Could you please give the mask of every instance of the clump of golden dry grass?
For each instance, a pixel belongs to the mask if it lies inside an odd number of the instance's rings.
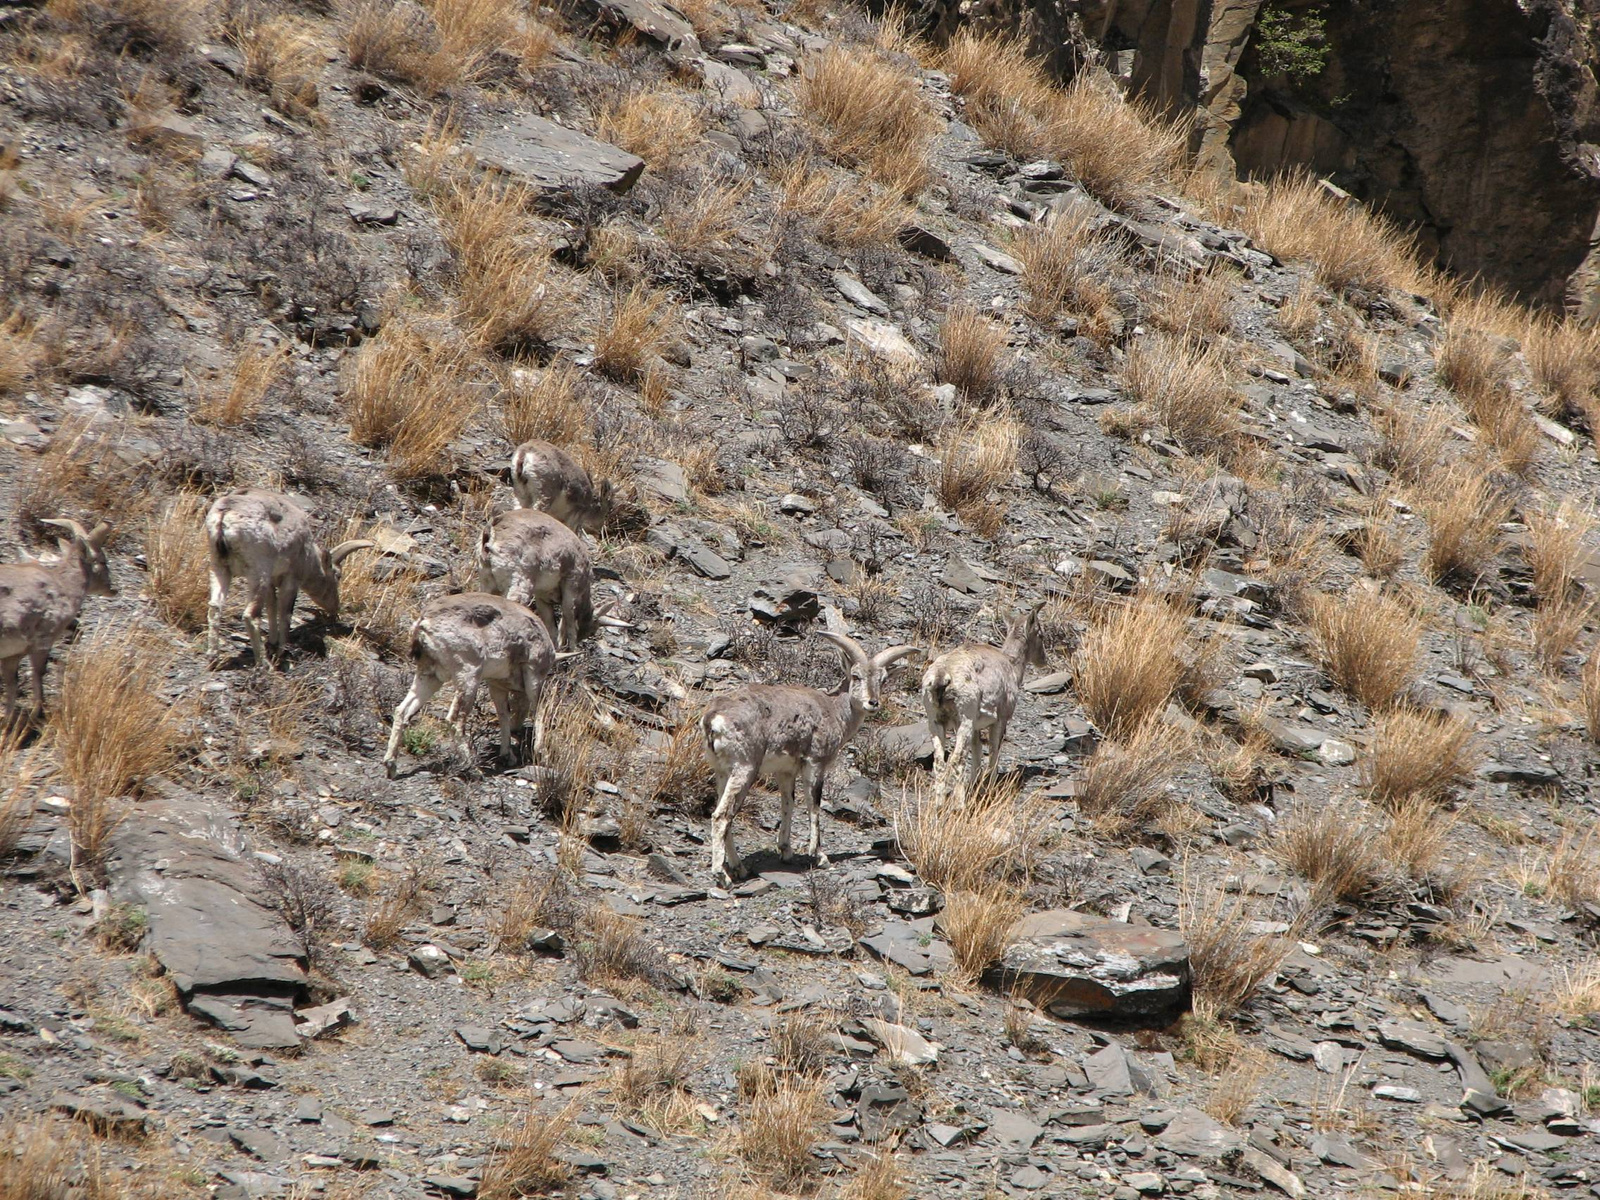
[[[675,254],[695,260],[725,259],[734,254],[748,218],[744,205],[752,190],[749,180],[737,180],[730,183],[704,182],[689,195],[662,215],[658,230],[662,240]]]
[[[424,894],[429,883],[426,863],[418,861],[412,868],[394,880],[375,904],[370,907],[362,932],[362,942],[375,950],[387,949],[396,943],[404,926],[421,911]]]
[[[1112,836],[1121,836],[1149,825],[1176,802],[1168,787],[1189,746],[1183,733],[1154,714],[1119,738],[1103,740],[1084,763],[1079,783],[1078,805],[1081,811],[1095,820],[1100,829]]]
[[[1218,344],[1203,347],[1187,338],[1154,333],[1136,342],[1129,350],[1123,372],[1123,385],[1130,399],[1162,425],[1173,440],[1190,454],[1216,456],[1227,460],[1236,450],[1240,436],[1237,400],[1229,384],[1224,355]]]
[[[576,306],[575,286],[566,273],[552,262],[550,249],[528,212],[533,194],[524,187],[508,186],[486,178],[470,185],[459,182],[434,201],[444,235],[457,258],[457,300],[460,321],[479,345],[510,355],[540,351],[565,330]]]
[[[111,836],[125,816],[129,798],[138,793],[143,782],[166,771],[176,762],[182,739],[183,709],[163,696],[171,656],[148,635],[135,634],[113,637],[105,633],[76,648],[63,668],[58,710],[51,723],[50,742],[74,791],[68,818],[76,865],[96,875],[102,867]]]
[[[325,61],[324,53],[316,38],[316,31],[309,23],[288,14],[268,14],[250,3],[232,11],[225,25],[225,34],[238,49],[243,60],[243,77],[246,82],[267,92],[272,105],[291,115],[304,116],[318,104],[318,85]]]
[[[1063,316],[1077,317],[1083,334],[1102,340],[1107,336],[1117,315],[1117,284],[1126,267],[1121,249],[1110,237],[1092,230],[1087,220],[1060,216],[1046,225],[1028,227],[1017,238],[1012,248],[1023,269],[1021,278],[1025,290],[1024,311],[1044,325],[1053,325]]]
[[[654,289],[643,283],[637,283],[627,291],[614,294],[609,304],[606,322],[597,333],[595,340],[594,366],[602,375],[620,382],[634,382],[642,378],[646,370],[658,358],[676,328],[675,301],[668,293]]]
[[[1382,894],[1388,884],[1387,863],[1369,828],[1370,815],[1351,805],[1299,805],[1281,819],[1268,846],[1271,854],[1279,862],[1313,883],[1313,903],[1325,901],[1367,902]]]
[[[1362,592],[1339,595],[1317,595],[1311,599],[1310,623],[1322,667],[1339,687],[1374,711],[1390,705],[1409,686],[1415,667],[1420,629],[1413,614],[1397,601],[1381,594]]]
[[[252,345],[246,347],[236,360],[233,377],[226,391],[207,396],[197,408],[196,419],[204,423],[226,427],[232,427],[249,424],[258,416],[265,397],[282,374],[285,358],[281,352]]]
[[[588,407],[581,393],[582,371],[568,361],[559,361],[541,370],[517,368],[500,375],[501,392],[499,404],[501,423],[506,439],[514,446],[533,439],[546,440],[562,446],[581,442],[588,434]]]
[[[208,28],[215,5],[213,0],[50,0],[44,7],[47,15],[55,22],[70,27],[119,53],[135,45],[162,55],[175,54],[187,48],[196,34]]]
[[[1203,339],[1227,333],[1232,328],[1231,293],[1228,274],[1220,269],[1209,269],[1196,276],[1182,275],[1165,279],[1158,285],[1151,308],[1151,317],[1157,327],[1167,332],[1184,337]]]
[[[571,1178],[572,1167],[559,1153],[573,1123],[575,1106],[571,1104],[553,1114],[531,1106],[515,1121],[485,1163],[477,1193],[483,1200],[517,1200],[526,1196],[546,1194],[564,1186]]]
[[[1458,466],[1436,476],[1418,499],[1429,525],[1430,541],[1420,563],[1423,573],[1435,584],[1470,587],[1493,573],[1505,538],[1500,527],[1510,514],[1510,502],[1498,485],[1482,471]]]
[[[72,515],[91,527],[99,514],[115,514],[120,527],[149,511],[153,501],[148,464],[130,455],[119,454],[121,436],[87,420],[65,420],[26,474],[17,502],[17,514],[25,529],[44,540],[55,539],[56,532],[38,521]]]
[[[540,22],[524,20],[514,7],[499,0],[425,0],[423,5],[393,3],[389,0],[358,0],[350,12],[345,31],[345,51],[351,66],[414,85],[434,94],[485,81],[508,65],[534,71],[548,56],[557,42],[554,33]]]
[[[691,98],[680,90],[665,88],[633,88],[602,108],[596,121],[599,136],[642,158],[655,171],[665,170],[687,161],[697,154],[705,120]]]
[[[841,1193],[841,1200],[905,1200],[913,1194],[902,1175],[897,1155],[891,1147],[880,1147],[868,1157],[857,1157],[855,1172]]]
[[[1600,388],[1600,329],[1554,318],[1534,318],[1521,330],[1524,355],[1533,381],[1548,396],[1552,411],[1561,418],[1582,420],[1593,433],[1597,428],[1596,419]]]
[[[1262,1082],[1269,1072],[1270,1060],[1265,1051],[1251,1047],[1231,1057],[1229,1063],[1214,1081],[1202,1106],[1205,1112],[1228,1125],[1238,1125],[1259,1094]]]
[[[975,526],[982,524],[981,511],[994,491],[1009,483],[1015,474],[1022,430],[1018,422],[1005,413],[994,411],[970,422],[949,425],[941,437],[939,473],[936,482],[936,494],[941,504]]]
[[[1005,331],[969,303],[961,302],[951,307],[940,328],[940,346],[936,369],[939,381],[954,385],[962,397],[970,403],[985,405],[996,399],[1002,387],[1004,374],[1003,362],[1006,340]]]
[[[714,773],[705,756],[698,712],[690,712],[685,715],[652,760],[647,778],[650,803],[673,802],[690,816],[708,816],[714,799]]]
[[[993,882],[1026,873],[1038,843],[1048,805],[1040,792],[1024,793],[1003,779],[992,786],[984,783],[972,790],[964,807],[936,803],[931,794],[912,790],[903,794],[894,812],[894,829],[899,848],[925,882],[946,892],[984,892]]]
[[[1535,464],[1543,437],[1530,415],[1510,389],[1507,357],[1489,337],[1477,331],[1453,323],[1438,356],[1438,376],[1450,388],[1489,443],[1494,447],[1507,469],[1524,475]]]
[[[1468,723],[1400,707],[1378,716],[1370,750],[1362,762],[1361,777],[1368,794],[1376,802],[1394,811],[1411,801],[1440,802],[1455,788],[1469,778],[1478,758]]]
[[[977,36],[965,31],[952,39],[941,59],[954,91],[966,99],[966,118],[985,140],[1023,159],[1043,157],[1058,159],[1077,175],[1088,190],[1110,205],[1129,206],[1169,176],[1184,150],[1184,130],[1160,118],[1147,104],[1129,101],[1090,72],[1081,72],[1068,87],[1058,88],[1019,40],[999,34]]]
[[[889,245],[911,218],[913,210],[891,189],[879,187],[848,173],[831,172],[804,158],[790,165],[777,180],[779,211],[808,217],[821,241],[840,249],[859,249]]]
[[[938,922],[952,951],[955,976],[962,983],[974,982],[999,959],[1006,947],[1008,934],[1022,913],[1022,906],[1017,890],[1011,886],[995,882],[976,890],[960,890],[947,893]]]
[[[1422,881],[1436,876],[1445,851],[1448,847],[1460,818],[1458,814],[1444,813],[1430,798],[1414,798],[1391,803],[1389,822],[1381,834],[1381,855],[1384,860],[1411,880]]]
[[[815,1172],[817,1164],[812,1152],[819,1139],[825,1109],[821,1081],[803,1077],[779,1077],[767,1068],[741,1072],[741,1089],[747,1092],[737,1137],[739,1153],[749,1168],[776,1186],[788,1190],[798,1189]]]
[[[1242,189],[1231,201],[1227,216],[1269,251],[1282,258],[1310,263],[1323,285],[1342,293],[1362,288],[1419,290],[1424,281],[1412,240],[1363,206],[1335,197],[1320,180],[1301,172]]]
[[[364,344],[356,357],[344,398],[352,440],[362,445],[387,448],[390,471],[402,481],[440,476],[449,470],[452,459],[450,445],[466,428],[478,406],[470,383],[468,357],[439,323],[397,319],[387,322],[379,336]]]
[[[32,786],[41,765],[38,745],[23,751],[24,730],[18,729],[13,731],[0,731],[0,864],[9,861],[32,817],[34,808]]]
[[[383,553],[380,546],[356,551],[342,564],[340,576],[340,600],[341,618],[350,625],[354,634],[376,649],[394,654],[403,654],[409,644],[410,631],[416,616],[415,589],[427,576],[419,566],[392,559]],[[386,535],[380,530],[364,528],[359,521],[350,521],[341,540],[380,539]]]
[[[0,398],[23,390],[32,378],[43,354],[34,338],[36,327],[19,312],[14,312],[0,323]]]
[[[1571,1019],[1592,1023],[1596,1014],[1600,1014],[1600,964],[1591,962],[1575,968],[1564,968],[1561,979],[1551,986],[1546,1002],[1549,1009]]]
[[[1556,899],[1575,909],[1600,900],[1600,825],[1591,824],[1581,832],[1572,826],[1564,827],[1555,844],[1546,850],[1525,855],[1517,870],[1524,892]]]
[[[795,91],[800,112],[821,127],[828,153],[846,165],[859,166],[881,184],[909,197],[921,191],[929,179],[928,150],[939,124],[910,74],[865,48],[836,46],[828,49],[810,62]]]
[[[1448,420],[1442,407],[1423,410],[1404,402],[1395,400],[1379,405],[1374,412],[1374,425],[1379,438],[1376,460],[1379,466],[1390,471],[1402,482],[1409,485],[1421,484],[1432,475],[1444,453],[1448,434]]]
[[[1224,1020],[1244,1006],[1264,981],[1274,974],[1292,951],[1302,923],[1298,917],[1290,921],[1291,929],[1287,935],[1262,935],[1252,927],[1261,917],[1251,899],[1242,892],[1228,893],[1222,879],[1211,875],[1202,881],[1185,862],[1179,890],[1178,916],[1180,929],[1189,948],[1194,1014],[1204,1022]]]
[[[1591,741],[1600,743],[1600,646],[1591,645],[1590,651],[1582,669],[1580,698],[1583,712],[1584,730]]]
[[[1164,710],[1185,672],[1186,623],[1182,612],[1162,598],[1146,591],[1125,604],[1107,608],[1095,619],[1083,637],[1075,662],[1076,685],[1081,703],[1098,728],[1114,739],[1127,739]]]
[[[193,632],[205,628],[209,601],[209,573],[210,557],[203,526],[207,505],[204,498],[190,493],[182,493],[169,502],[160,515],[146,528],[145,551],[151,594],[158,613],[165,620],[182,630]]]
[[[1594,516],[1580,507],[1569,497],[1564,497],[1555,505],[1532,510],[1526,514],[1527,538],[1523,548],[1523,557],[1530,571],[1533,595],[1540,604],[1555,603],[1568,597],[1588,552],[1587,541],[1596,524]]]

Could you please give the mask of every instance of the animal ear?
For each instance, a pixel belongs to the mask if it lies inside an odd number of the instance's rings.
[[[820,629],[815,635],[834,643],[844,653],[848,662],[853,665],[867,667],[871,661],[862,648],[852,639],[846,635]]]
[[[372,541],[357,539],[343,542],[335,546],[329,553],[330,564],[337,567],[348,556],[358,550],[375,547],[376,543]]]
[[[874,666],[881,670],[886,669],[895,662],[905,657],[922,652],[922,648],[915,646],[901,646],[884,650],[872,659]]]

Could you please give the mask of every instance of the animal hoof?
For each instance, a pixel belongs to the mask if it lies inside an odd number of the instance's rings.
[[[397,768],[395,762],[391,760],[385,763],[386,775],[388,779],[395,779],[397,772]]]
[[[815,856],[815,864],[818,868],[830,866],[830,860],[827,854],[819,852]]]

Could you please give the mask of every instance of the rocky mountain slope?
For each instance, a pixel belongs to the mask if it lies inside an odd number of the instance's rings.
[[[559,11],[481,0],[351,4],[51,0],[0,8],[0,524],[10,560],[51,552],[42,519],[111,520],[114,597],[93,597],[50,668],[45,717],[0,742],[0,1198],[88,1196],[1053,1196],[1398,1194],[1478,1198],[1600,1193],[1594,938],[1600,894],[1593,774],[1600,731],[1600,655],[1594,655],[1596,337],[1427,269],[1389,228],[1312,179],[1234,190],[1184,166],[1184,138],[1092,71],[1061,88],[1013,42],[943,26],[929,37],[837,5],[668,7],[637,0]],[[421,605],[470,586],[485,517],[510,507],[509,452],[528,436],[562,442],[620,496],[592,547],[599,595],[634,627],[602,631],[556,673],[540,761],[502,767],[483,711],[463,757],[439,702],[406,734],[396,779],[380,763]],[[821,863],[776,855],[777,798],[758,789],[735,828],[749,877],[711,879],[698,715],[709,697],[751,681],[841,684],[839,655],[812,630],[845,630],[871,648],[918,645],[825,789]],[[338,615],[302,603],[282,661],[256,664],[230,596],[219,663],[207,662],[206,506],[239,487],[289,490],[312,510],[322,541],[373,540],[344,564]],[[1030,672],[996,780],[961,807],[933,801],[918,685],[924,662],[966,638],[990,642],[1037,603],[1050,665]]]

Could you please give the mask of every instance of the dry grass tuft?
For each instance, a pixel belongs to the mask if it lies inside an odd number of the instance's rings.
[[[527,872],[508,895],[497,918],[490,925],[498,949],[506,953],[521,953],[526,950],[529,937],[535,930],[546,929],[567,932],[574,927],[577,916],[576,902],[569,877],[559,869]]]
[[[1316,595],[1311,600],[1309,621],[1322,667],[1339,687],[1374,711],[1390,705],[1409,686],[1415,669],[1420,628],[1411,612],[1395,600],[1377,593],[1355,592],[1342,595]]]
[[[1594,516],[1581,508],[1567,496],[1557,504],[1529,512],[1526,516],[1528,531],[1523,556],[1531,574],[1533,595],[1540,605],[1565,601],[1572,591],[1579,570],[1589,554],[1586,543],[1596,524]]]
[[[1600,645],[1592,644],[1581,674],[1581,701],[1584,717],[1584,729],[1591,742],[1600,743]]]
[[[1310,263],[1322,284],[1343,294],[1358,289],[1400,288],[1419,291],[1423,282],[1412,240],[1361,205],[1337,197],[1317,179],[1301,172],[1242,189],[1228,209],[1228,217],[1270,252],[1282,258]]]
[[[626,383],[637,382],[659,356],[676,330],[675,301],[668,293],[654,289],[643,283],[636,283],[627,292],[614,294],[609,303],[607,321],[595,336],[594,368],[607,378]]]
[[[283,372],[286,357],[280,352],[252,345],[245,348],[236,361],[233,378],[226,392],[209,396],[196,408],[196,419],[203,423],[225,427],[248,425],[256,419],[266,396]]]
[[[1378,717],[1370,751],[1362,763],[1362,781],[1373,801],[1395,811],[1410,801],[1442,802],[1454,788],[1469,779],[1477,761],[1470,724],[1401,707]]]
[[[38,524],[39,520],[71,516],[91,527],[100,514],[117,514],[119,527],[150,511],[153,500],[148,464],[137,456],[120,453],[122,437],[87,420],[65,420],[23,479],[23,486],[16,500],[16,513],[24,529],[41,540],[54,541],[57,535],[54,529]]]
[[[1430,527],[1430,541],[1420,563],[1423,572],[1433,583],[1471,588],[1494,573],[1504,540],[1500,525],[1509,518],[1511,504],[1498,485],[1481,470],[1457,467],[1435,477],[1418,500]]]
[[[798,1190],[818,1167],[812,1153],[819,1140],[825,1111],[822,1083],[810,1078],[780,1078],[769,1071],[742,1073],[740,1082],[748,1092],[738,1131],[738,1151],[748,1167],[775,1186],[787,1190]],[[752,1077],[746,1085],[744,1074]]]
[[[876,181],[904,196],[914,196],[926,186],[930,172],[927,153],[939,125],[911,75],[865,48],[832,47],[810,62],[795,92],[800,112],[821,127],[827,152],[846,166],[860,166]]]
[[[486,1161],[477,1193],[481,1200],[518,1200],[522,1197],[547,1194],[565,1186],[571,1178],[572,1166],[559,1154],[573,1123],[576,1105],[570,1105],[552,1114],[531,1106],[511,1128]]]
[[[589,433],[589,408],[583,393],[583,375],[579,367],[562,360],[543,369],[515,368],[501,375],[500,418],[505,437],[514,447],[534,438],[562,445],[571,445],[583,441]]]
[[[1399,401],[1391,401],[1378,407],[1374,413],[1374,423],[1378,438],[1376,464],[1391,472],[1403,483],[1414,486],[1421,484],[1431,477],[1444,454],[1448,436],[1448,421],[1443,406],[1423,410]]]
[[[994,411],[980,419],[949,426],[941,437],[939,474],[936,483],[936,494],[941,504],[970,522],[988,504],[991,493],[1009,483],[1015,474],[1022,433],[1021,425],[1006,414]]]
[[[1262,1082],[1269,1073],[1270,1059],[1264,1051],[1256,1048],[1249,1048],[1231,1058],[1229,1064],[1216,1078],[1202,1106],[1205,1112],[1228,1125],[1239,1125],[1260,1091]]]
[[[581,919],[573,954],[580,978],[606,986],[638,981],[659,987],[668,979],[669,973],[664,956],[643,934],[638,922],[602,906],[595,906]]]
[[[683,164],[697,155],[704,126],[702,114],[688,95],[676,90],[634,88],[602,109],[596,122],[600,137],[642,158],[652,170],[661,171]]]
[[[207,503],[204,497],[183,493],[174,498],[148,527],[145,536],[145,552],[151,596],[160,616],[179,629],[192,633],[205,628],[209,601],[209,577],[210,557],[203,526]]]
[[[44,10],[52,20],[84,34],[114,54],[132,50],[142,50],[163,55],[177,54],[188,48],[194,36],[208,28],[215,5],[213,0],[48,0]]]
[[[852,250],[887,246],[894,241],[899,231],[912,218],[913,210],[894,192],[848,174],[830,173],[808,160],[800,160],[791,165],[777,181],[779,212],[807,217],[819,239],[839,249]]]
[[[1535,463],[1542,445],[1542,435],[1529,413],[1510,389],[1507,357],[1489,337],[1453,323],[1437,358],[1440,379],[1450,388],[1508,470],[1525,475]]]
[[[1005,331],[969,303],[962,302],[951,307],[940,328],[940,346],[936,369],[939,381],[954,385],[966,402],[987,406],[999,397],[1004,380],[1003,358],[1006,347]]]
[[[903,793],[894,816],[895,835],[900,849],[923,880],[949,894],[959,891],[986,894],[995,882],[1026,872],[1031,863],[1043,831],[1048,804],[1039,792],[1024,794],[1003,780],[992,786],[981,784],[969,796],[966,807],[936,804],[929,793],[910,791]]]
[[[13,732],[0,731],[0,864],[7,862],[13,855],[32,818],[34,809],[32,786],[40,767],[40,751],[37,745],[23,752],[23,731],[19,729]]]
[[[688,816],[708,817],[715,802],[715,775],[705,756],[698,711],[687,713],[670,735],[666,744],[652,757],[647,777],[648,800],[652,804],[667,802],[674,804]]]
[[[63,669],[59,707],[51,725],[51,744],[74,791],[68,819],[76,865],[97,877],[109,848],[109,839],[126,815],[128,799],[138,793],[143,782],[170,769],[176,763],[181,740],[183,710],[163,697],[172,657],[148,635],[100,635],[73,651]]]
[[[484,81],[511,68],[533,71],[549,56],[557,41],[550,28],[526,18],[503,0],[424,0],[424,4],[395,3],[390,0],[358,0],[351,12],[345,30],[345,50],[351,66],[414,85],[434,95]]]
[[[1219,269],[1209,269],[1194,278],[1186,274],[1164,280],[1158,287],[1152,302],[1151,317],[1157,328],[1184,338],[1205,339],[1228,333],[1232,327],[1230,275]]]
[[[902,1175],[898,1157],[891,1147],[881,1147],[866,1157],[858,1156],[855,1172],[841,1193],[841,1200],[907,1200],[913,1193]]]
[[[1164,334],[1154,334],[1138,340],[1129,350],[1123,373],[1124,389],[1140,408],[1165,429],[1170,437],[1189,454],[1215,456],[1226,460],[1236,452],[1240,436],[1237,400],[1229,384],[1224,353],[1218,344],[1203,348],[1188,339]]]
[[[1185,673],[1186,622],[1182,612],[1158,596],[1144,592],[1127,603],[1103,611],[1084,635],[1075,661],[1076,688],[1084,708],[1096,725],[1111,738],[1128,739],[1163,711]]]
[[[14,313],[0,322],[0,398],[22,391],[33,378],[43,352],[34,340],[35,326],[19,313]]]
[[[1184,130],[1161,119],[1147,105],[1128,101],[1093,72],[1082,72],[1065,88],[1056,88],[1039,61],[1031,57],[1021,42],[1003,35],[976,36],[965,31],[952,40],[941,59],[954,91],[966,99],[966,119],[986,141],[1022,159],[1054,158],[1068,166],[1094,195],[1114,206],[1129,206],[1168,177],[1181,156],[1185,141]]]
[[[552,263],[551,251],[529,213],[533,193],[522,187],[505,185],[485,177],[470,185],[458,182],[435,201],[445,239],[456,256],[458,317],[478,345],[510,356],[541,352],[564,331],[577,306],[574,286],[563,270]]]
[[[1212,877],[1204,883],[1192,875],[1186,862],[1180,885],[1178,909],[1179,925],[1190,952],[1194,1013],[1204,1021],[1226,1019],[1244,1006],[1264,981],[1274,974],[1293,949],[1297,937],[1301,935],[1300,919],[1292,920],[1288,935],[1262,935],[1253,926],[1260,916],[1246,894],[1227,892],[1221,879]]]
[[[1082,334],[1105,341],[1119,315],[1116,286],[1126,267],[1120,246],[1108,236],[1092,231],[1087,220],[1073,220],[1063,215],[1045,225],[1028,227],[1015,241],[1012,247],[1023,269],[1021,277],[1025,291],[1024,311],[1045,326],[1053,326],[1063,316],[1077,317]]]
[[[269,15],[248,3],[233,13],[225,25],[225,33],[238,49],[243,60],[243,80],[266,92],[273,106],[290,115],[303,117],[318,104],[318,85],[325,61],[325,55],[315,36],[317,30],[308,23],[286,14]]]
[[[952,950],[956,979],[965,984],[973,983],[991,966],[998,961],[1007,944],[1007,935],[1023,912],[1019,894],[1014,886],[996,883],[980,891],[954,891],[947,894],[939,919],[939,925]]]
[[[1600,900],[1600,825],[1591,824],[1581,834],[1571,826],[1563,828],[1556,844],[1547,850],[1526,855],[1517,870],[1524,892],[1531,895],[1555,899],[1576,910]]]
[[[1575,968],[1564,968],[1562,978],[1551,986],[1546,1002],[1549,1009],[1566,1017],[1570,1020],[1583,1022],[1591,1027],[1595,1025],[1600,1014],[1600,964],[1590,962]]]
[[[1594,434],[1600,426],[1597,421],[1600,386],[1600,329],[1568,320],[1536,319],[1529,321],[1522,332],[1523,351],[1533,381],[1549,397],[1551,410],[1562,419],[1582,421]],[[1526,317],[1519,309],[1518,316]]]
[[[1335,901],[1365,903],[1384,893],[1388,882],[1385,858],[1369,827],[1368,815],[1356,807],[1333,805],[1299,805],[1276,826],[1269,848],[1274,858],[1314,884],[1312,904]]]
[[[1077,800],[1080,809],[1110,836],[1119,837],[1147,827],[1177,802],[1168,786],[1190,747],[1188,738],[1155,713],[1121,738],[1103,740],[1083,765]]]
[[[1460,818],[1458,814],[1443,813],[1431,799],[1413,798],[1390,804],[1390,819],[1381,836],[1381,856],[1392,867],[1414,881],[1425,881],[1436,877],[1445,851],[1449,846]]]
[[[428,876],[425,864],[419,862],[395,881],[370,910],[362,931],[362,943],[376,950],[385,950],[396,943],[404,926],[421,911],[424,894],[428,885]]]
[[[409,646],[411,629],[416,617],[415,589],[427,577],[423,567],[384,555],[378,548],[356,551],[341,567],[340,586],[341,619],[352,627],[353,634],[377,650],[396,655],[404,654]],[[381,538],[382,532],[364,529],[358,521],[350,521],[340,540],[359,539],[374,533]]]
[[[465,429],[478,407],[468,376],[468,356],[437,323],[398,319],[387,322],[378,337],[365,343],[357,354],[344,399],[351,427],[350,438],[361,445],[387,448],[390,471],[402,481],[447,475],[453,464],[451,444]]]
[[[802,1011],[790,1014],[774,1021],[769,1032],[772,1052],[778,1070],[792,1075],[819,1077],[825,1073],[834,1055],[833,1038],[837,1030],[837,1023],[823,1016]]]

